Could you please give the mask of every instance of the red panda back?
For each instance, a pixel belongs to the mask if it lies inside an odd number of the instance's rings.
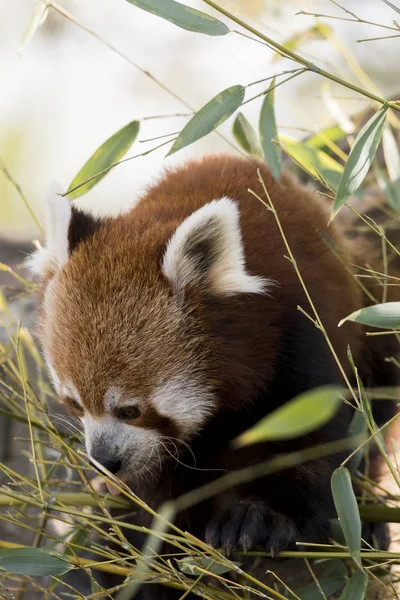
[[[150,244],[157,243],[160,257],[169,237],[179,224],[189,215],[211,201],[223,197],[231,198],[238,203],[240,214],[240,226],[245,251],[246,263],[249,272],[272,279],[277,284],[269,291],[275,302],[268,305],[268,310],[283,312],[282,307],[293,302],[303,303],[305,296],[294,267],[286,257],[287,252],[272,212],[248,190],[253,191],[265,203],[269,203],[259,179],[260,175],[276,210],[284,232],[311,297],[331,338],[343,364],[347,365],[346,346],[350,342],[356,355],[361,328],[347,323],[341,330],[337,326],[340,320],[362,306],[364,300],[361,291],[352,274],[352,257],[342,229],[337,227],[335,221],[328,227],[330,208],[325,198],[317,195],[313,189],[302,184],[288,173],[284,173],[279,182],[274,179],[264,163],[231,156],[210,156],[168,172],[160,182],[151,188],[129,215],[133,228],[141,227],[146,231]],[[340,260],[331,249],[333,245],[340,249]],[[343,267],[343,263],[348,264],[348,272]]]

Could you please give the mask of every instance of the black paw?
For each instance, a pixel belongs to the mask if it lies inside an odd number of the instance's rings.
[[[207,543],[217,548],[222,548],[223,552],[228,555],[235,549],[246,551],[259,547],[275,555],[295,541],[298,534],[295,525],[286,517],[273,511],[265,504],[261,502],[242,501],[225,511],[219,513],[206,527],[205,538]]]

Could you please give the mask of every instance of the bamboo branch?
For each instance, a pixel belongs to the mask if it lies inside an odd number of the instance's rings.
[[[370,99],[381,104],[387,104],[396,111],[400,112],[400,106],[394,102],[389,102],[383,98],[366,90],[348,82],[333,74],[319,67],[310,61],[303,58],[303,57],[275,41],[271,38],[248,24],[226,9],[220,6],[212,0],[204,0],[202,1],[211,7],[268,44],[280,54],[304,66],[309,71],[320,75]]]

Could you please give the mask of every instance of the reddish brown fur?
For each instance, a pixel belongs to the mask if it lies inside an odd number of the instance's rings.
[[[195,365],[199,373],[207,373],[208,380],[218,382],[225,402],[234,404],[246,401],[256,389],[264,387],[274,370],[274,363],[287,309],[301,303],[311,314],[292,264],[285,258],[286,250],[278,232],[273,214],[248,192],[249,187],[264,198],[257,174],[259,169],[278,214],[299,269],[341,362],[347,365],[346,350],[348,342],[357,355],[359,328],[347,324],[338,330],[338,321],[363,305],[362,295],[352,276],[344,270],[321,236],[320,231],[328,231],[329,236],[343,248],[344,243],[334,223],[327,229],[328,208],[323,199],[285,173],[277,184],[264,165],[234,157],[214,156],[167,173],[130,212],[115,219],[106,219],[92,237],[78,246],[71,259],[52,283],[51,308],[44,317],[41,337],[55,369],[73,381],[85,404],[94,415],[102,413],[104,392],[116,380],[136,396],[146,397],[160,379],[165,382],[182,371],[184,365]],[[215,299],[211,318],[202,293],[195,289],[187,296],[184,312],[191,314],[182,321],[182,308],[173,303],[170,284],[162,275],[160,266],[167,242],[178,226],[186,217],[205,204],[226,195],[239,202],[247,269],[250,274],[262,275],[277,282],[267,296],[237,296],[234,300]],[[224,328],[224,320],[235,320],[234,335],[224,340],[224,346],[207,334],[215,326]],[[344,248],[344,260],[349,260]]]
[[[79,219],[89,233],[87,237],[79,230],[72,233],[71,257],[58,273],[45,273],[39,335],[57,375],[76,386],[86,411],[94,417],[105,415],[104,396],[111,386],[122,390],[122,400],[138,401],[143,413],[133,424],[175,438],[181,434],[175,419],[160,416],[150,398],[157,387],[183,375],[216,393],[214,412],[197,436],[189,440],[191,456],[196,458],[197,470],[187,468],[188,452],[178,464],[169,457],[161,464],[157,483],[134,479],[128,481],[136,493],[154,509],[166,502],[218,477],[221,471],[229,471],[255,464],[289,450],[296,450],[345,437],[353,411],[344,403],[331,422],[318,431],[293,440],[261,444],[234,451],[229,442],[275,407],[311,387],[344,381],[321,332],[296,308],[300,306],[315,318],[280,234],[273,213],[250,193],[249,188],[265,199],[257,173],[259,168],[300,272],[334,350],[347,375],[351,375],[347,355],[348,344],[367,384],[382,385],[382,381],[398,381],[391,365],[384,367],[385,350],[372,337],[368,350],[362,326],[347,323],[338,329],[338,321],[369,302],[354,278],[351,263],[360,259],[360,244],[347,242],[339,222],[327,226],[330,209],[326,201],[285,173],[277,184],[265,165],[234,157],[214,156],[169,172],[128,214],[94,223],[82,214]],[[179,515],[176,525],[226,551],[259,547],[275,553],[298,540],[324,540],[326,520],[334,515],[329,482],[332,471],[339,465],[343,457],[334,455],[239,485]],[[224,196],[238,202],[247,273],[276,281],[262,294],[217,295],[207,288],[204,278],[178,295],[160,268],[166,247],[178,226],[197,209]],[[134,464],[134,444],[119,455],[118,440],[99,441],[103,463],[115,458]],[[111,429],[114,437],[126,429],[126,424],[113,417]],[[149,514],[139,512],[135,517],[140,524],[150,527]],[[162,599],[159,588],[152,585],[146,599]],[[113,472],[132,474],[132,470],[119,463]],[[144,446],[151,432],[139,431]],[[140,535],[131,542],[137,548],[144,542]],[[178,406],[180,411],[186,400],[183,390]],[[333,245],[340,249],[340,260],[332,250]],[[172,590],[165,597],[176,599]],[[93,419],[99,427],[104,419]]]

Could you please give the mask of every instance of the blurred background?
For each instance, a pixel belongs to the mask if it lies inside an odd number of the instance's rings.
[[[14,184],[19,185],[39,222],[43,223],[43,198],[50,181],[58,180],[64,190],[96,148],[116,131],[134,119],[142,119],[140,134],[127,156],[132,156],[153,148],[165,140],[146,140],[179,131],[188,119],[191,109],[197,110],[224,88],[236,84],[246,84],[296,66],[288,60],[281,59],[267,46],[236,33],[220,37],[213,37],[185,31],[122,0],[60,0],[51,7],[47,19],[18,54],[22,36],[37,3],[33,0],[0,0],[0,158],[0,238],[29,244],[31,239],[40,238],[40,232]],[[277,41],[284,42],[308,59],[344,78],[387,97],[398,92],[400,38],[359,43],[359,39],[385,35],[385,31],[364,23],[341,20],[353,17],[328,0],[221,0],[221,4]],[[281,133],[300,138],[330,123],[339,122],[350,131],[353,124],[346,117],[369,105],[365,99],[328,82],[315,74],[305,74],[276,90],[277,121]],[[117,167],[97,186],[76,202],[98,213],[116,213],[135,202],[143,188],[153,182],[165,167],[212,151],[235,151],[228,143],[214,133],[165,161],[169,145]],[[380,0],[346,0],[343,6],[363,20],[391,25],[397,14]],[[243,107],[244,114],[256,127],[261,98]],[[233,143],[230,119],[219,130]],[[202,2],[184,1],[212,15],[212,10]],[[297,14],[302,11],[341,17],[336,19]],[[6,247],[1,244],[1,262],[6,262]],[[253,88],[255,92],[265,90],[265,84]],[[232,29],[240,29],[225,19]],[[5,171],[16,181],[10,182]]]

